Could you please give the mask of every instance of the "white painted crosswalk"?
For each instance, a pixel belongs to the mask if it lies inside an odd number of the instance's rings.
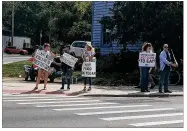
[[[130,124],[130,125],[138,127],[147,126],[160,125],[170,124],[174,124],[183,123],[183,120],[173,120],[171,121],[162,121],[150,122],[140,123]]]
[[[176,116],[183,115],[183,113],[171,113],[167,114],[162,114],[150,115],[146,115],[134,116],[120,117],[114,117],[104,118],[100,118],[100,119],[108,121],[121,120],[129,119],[133,119],[148,118],[159,117],[163,117]]]
[[[138,112],[142,112],[157,111],[161,111],[170,110],[174,110],[174,108],[160,108],[162,109],[158,108],[160,109],[155,108],[157,109],[148,109],[134,110],[129,110],[115,111],[108,111],[98,112],[94,112],[80,113],[76,113],[74,114],[81,115],[97,115],[106,114],[110,114],[125,113],[129,113]]]
[[[183,112],[176,112],[176,109],[172,107],[154,107],[154,105],[148,104],[143,104],[141,103],[137,104],[133,103],[123,104],[114,102],[110,102],[93,98],[85,97],[53,95],[8,95],[3,94],[3,102],[11,103],[15,103],[21,106],[27,106],[25,107],[31,106],[34,108],[53,110],[59,113],[64,112],[68,115],[68,113],[86,117],[93,116],[102,121],[113,122],[124,121],[125,126],[127,121],[127,125],[137,127],[149,127],[161,125],[176,124],[183,124]],[[151,122],[146,120],[151,119]],[[126,120],[131,120],[129,121]]]

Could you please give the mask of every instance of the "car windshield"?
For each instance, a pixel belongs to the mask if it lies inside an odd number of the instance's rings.
[[[16,49],[16,47],[8,47],[6,48]]]
[[[73,45],[74,47],[85,48],[86,42],[74,42]]]

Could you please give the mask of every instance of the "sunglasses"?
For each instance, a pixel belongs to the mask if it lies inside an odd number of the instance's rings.
[[[165,47],[163,48],[167,48],[169,47]]]

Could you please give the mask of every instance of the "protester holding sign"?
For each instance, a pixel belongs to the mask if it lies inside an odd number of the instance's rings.
[[[72,76],[73,68],[67,64],[62,61],[61,66],[63,72],[62,77],[62,85],[61,90],[64,90],[65,80],[66,78],[67,80],[67,90],[70,90],[70,81]],[[70,45],[66,45],[68,46],[64,46],[66,47],[63,49],[61,54],[63,55],[60,57],[63,57],[64,53],[69,54],[69,55],[73,56],[75,55],[71,52],[70,51]]]
[[[155,68],[153,69],[154,68],[150,68],[149,72],[149,76],[148,80],[150,84],[150,89],[153,89],[155,87],[155,83],[152,77],[152,74],[151,74],[154,69],[156,69],[156,65],[155,63]],[[134,88],[140,88],[141,78],[141,66],[140,68],[140,81],[137,87]],[[141,50],[143,53],[143,49],[144,45],[148,42],[144,42],[144,44],[142,46],[142,50]],[[153,48],[153,46],[151,51],[150,49],[150,53],[154,53]],[[139,63],[139,58],[138,61]]]
[[[153,50],[152,47],[151,43],[144,43],[142,50],[142,51],[139,56],[139,60],[140,72],[141,77],[140,84],[141,92],[149,92],[148,86],[149,74],[150,68],[155,66],[155,60],[156,54],[151,52]]]
[[[44,70],[46,69],[40,66],[42,65],[40,65],[41,61],[40,63],[36,61],[36,57],[41,57],[38,55],[36,56],[37,53],[35,53],[35,64],[39,67],[38,72],[38,74],[36,83],[36,87],[33,89],[36,90],[38,89],[38,85],[39,85],[42,74],[45,76],[43,76],[44,80],[44,91],[46,89],[48,78],[48,74],[49,76],[48,70]],[[46,43],[44,45],[44,50],[42,51],[43,55],[45,55],[46,58],[49,59],[48,56],[51,57],[49,56],[53,56],[54,58],[54,54],[50,51],[50,44]]]
[[[84,61],[82,69],[82,71],[84,74],[83,70],[86,69],[86,64],[87,66],[87,70],[89,67],[89,69],[93,67],[93,65],[95,69],[97,67],[93,64],[96,64],[93,62],[92,64],[93,58],[94,60],[95,51],[91,44],[91,42],[90,42],[88,43],[87,43],[86,47],[84,48],[86,48],[82,55],[82,57]],[[97,72],[94,72],[94,74],[91,73],[84,78],[84,89],[82,90],[86,91],[86,86],[87,80],[88,78],[89,84],[88,92],[89,91],[91,90],[91,77],[96,75],[95,73]],[[85,76],[85,74],[82,75]],[[90,63],[87,63],[88,62]]]

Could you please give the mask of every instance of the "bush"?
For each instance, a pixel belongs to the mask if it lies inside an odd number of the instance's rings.
[[[137,52],[123,52],[125,53],[111,54],[104,56],[100,56],[100,57],[97,61],[97,71],[108,72],[121,72],[126,73],[133,72],[133,71],[138,69],[138,61],[137,63],[139,53]]]

